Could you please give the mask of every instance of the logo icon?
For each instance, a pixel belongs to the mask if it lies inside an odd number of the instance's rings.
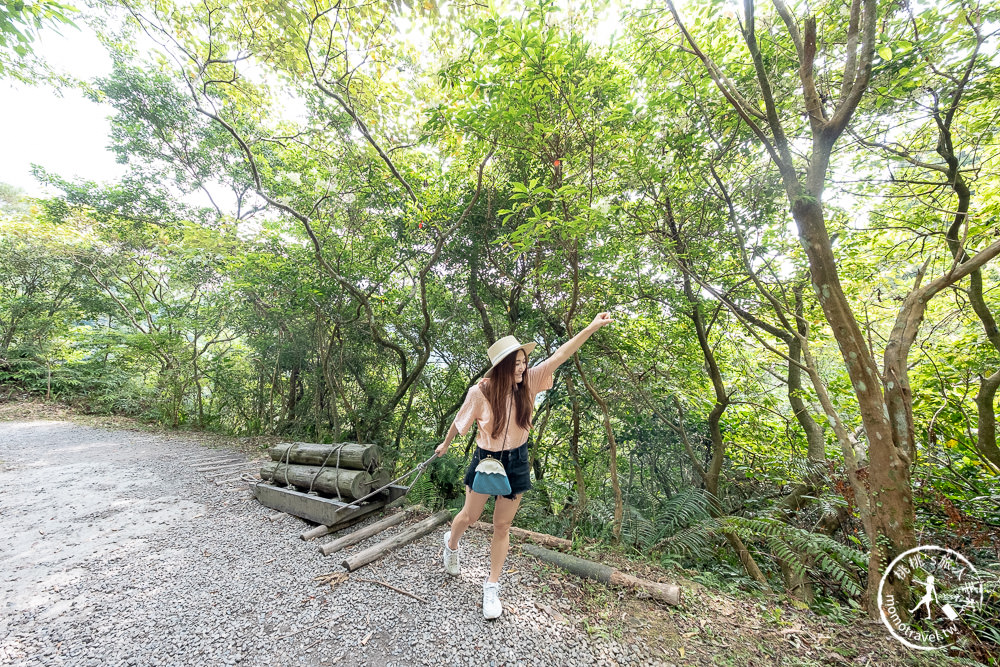
[[[881,578],[878,594],[878,602],[881,619],[892,635],[907,646],[919,650],[943,649],[955,643],[959,634],[958,622],[965,611],[980,608],[983,602],[983,583],[974,566],[963,556],[954,550],[932,545],[925,545],[908,550],[895,558]],[[896,581],[910,581],[912,599],[900,600],[886,583],[891,577]],[[919,601],[911,608],[913,598]]]

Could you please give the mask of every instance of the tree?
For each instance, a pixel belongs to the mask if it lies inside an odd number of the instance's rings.
[[[868,441],[872,544],[866,598],[871,615],[879,613],[875,601],[884,565],[915,544],[914,515],[910,471],[916,453],[907,362],[908,354],[929,299],[1000,254],[1000,241],[987,246],[969,260],[946,270],[925,285],[923,281],[931,258],[924,263],[898,313],[880,371],[841,284],[836,256],[824,213],[823,195],[835,145],[869,89],[877,44],[877,29],[882,19],[875,0],[855,0],[850,7],[846,33],[819,37],[818,26],[839,26],[837,20],[820,21],[815,13],[798,18],[782,1],[774,0],[774,13],[764,16],[769,29],[779,20],[793,58],[774,68],[764,62],[777,63],[783,56],[764,47],[758,39],[757,7],[753,0],[746,0],[738,25],[750,71],[727,72],[690,31],[671,2],[668,7],[686,46],[699,60],[729,104],[751,130],[778,170],[809,264],[812,282],[826,319],[836,339],[858,401]],[[808,122],[800,123],[798,106],[790,106],[792,85],[802,86],[801,106]],[[795,140],[811,146],[804,158],[796,156]],[[909,593],[905,582],[891,582],[902,600]],[[773,71],[798,71],[797,81],[772,75]],[[816,59],[820,46],[828,49],[822,60]],[[837,11],[835,4],[816,10],[822,12]],[[713,16],[714,28],[723,30],[720,19]],[[725,48],[737,48],[728,40]]]
[[[43,64],[38,60],[33,50],[33,43],[43,28],[57,32],[60,26],[65,25],[76,27],[69,17],[76,11],[73,7],[49,0],[37,0],[33,2],[16,0],[0,3],[0,76],[9,76],[27,83],[33,83],[35,79],[44,68]]]

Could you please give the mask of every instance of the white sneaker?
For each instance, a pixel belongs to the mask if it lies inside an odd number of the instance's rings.
[[[460,547],[452,550],[449,546],[451,531],[447,531],[444,536],[444,548],[443,559],[445,570],[449,575],[455,576],[459,575],[460,571],[459,557]]]
[[[484,585],[483,614],[486,619],[496,619],[501,615],[503,610],[501,602],[499,598],[500,584],[486,581]]]

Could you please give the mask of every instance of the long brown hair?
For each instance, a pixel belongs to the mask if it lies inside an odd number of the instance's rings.
[[[515,421],[522,429],[530,430],[533,407],[527,384],[527,354],[520,348],[515,354],[511,354],[504,358],[493,370],[491,377],[481,383],[480,388],[490,405],[493,415],[492,438],[498,438],[505,430],[507,423],[509,388],[514,384],[515,370],[518,356],[524,352],[526,367],[521,381],[514,386],[514,407]]]

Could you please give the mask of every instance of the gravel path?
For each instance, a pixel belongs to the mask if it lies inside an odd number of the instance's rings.
[[[440,530],[367,567],[334,588],[317,586],[312,578],[340,570],[338,558],[320,556],[316,545],[297,538],[308,524],[292,517],[268,521],[273,511],[259,505],[244,488],[218,486],[192,467],[191,458],[213,453],[190,437],[91,428],[66,421],[0,422],[0,661],[0,665],[365,665],[546,665],[660,665],[633,636],[624,643],[592,638],[566,619],[570,608],[555,594],[546,592],[531,561],[514,554],[508,559],[503,591],[504,615],[496,621],[483,621],[480,607],[488,557],[488,536],[471,530],[463,540],[463,572],[457,579],[444,574],[440,564]],[[356,576],[386,581],[426,599],[424,604],[379,585],[356,581]],[[361,550],[382,538],[372,537],[347,551]]]

